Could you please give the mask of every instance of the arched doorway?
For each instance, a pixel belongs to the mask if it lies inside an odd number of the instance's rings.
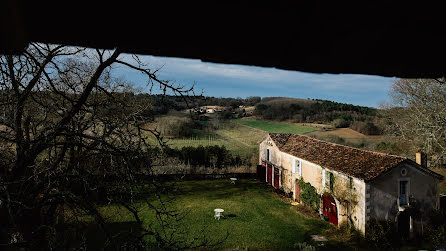
[[[323,207],[322,205],[323,213],[324,215],[328,217],[330,223],[335,224],[333,225],[338,226],[338,222],[337,209],[336,203],[332,195],[325,193],[322,197],[322,201]]]
[[[300,203],[300,197],[299,199],[300,189],[298,184],[298,180],[296,180],[295,183],[295,201]]]

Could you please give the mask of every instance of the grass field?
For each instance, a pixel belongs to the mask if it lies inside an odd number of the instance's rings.
[[[338,128],[340,129],[336,129],[327,131],[314,131],[307,134],[309,136],[318,138],[322,139],[326,139],[330,141],[329,139],[333,137],[338,137],[344,139],[344,140],[353,144],[359,144],[363,142],[376,143],[382,141],[383,137],[384,136],[376,135],[378,136],[373,136],[365,135],[349,128]]]
[[[378,135],[374,136],[365,135],[349,128],[338,128],[340,129],[328,130],[329,131],[322,130],[314,131],[305,135],[326,141],[358,148],[360,148],[375,151],[379,151],[376,146],[381,142],[390,140],[390,138]]]
[[[269,132],[293,133],[300,134],[311,132],[317,129],[310,127],[297,125],[297,124],[281,122],[272,122],[260,120],[249,120],[237,119],[229,122],[222,123],[218,130],[194,130],[194,136],[186,138],[182,138],[168,139],[168,145],[174,148],[180,148],[188,146],[195,146],[204,145],[202,146],[217,145],[224,146],[232,153],[243,156],[250,156],[256,153],[258,146],[258,142]],[[202,122],[203,126],[207,124],[207,122]]]
[[[235,155],[250,157],[256,154],[258,150],[258,144],[260,140],[270,132],[292,133],[301,134],[311,132],[317,130],[315,127],[303,126],[297,124],[282,122],[274,122],[259,120],[251,120],[237,119],[229,122],[221,123],[218,129],[212,130],[194,130],[194,134],[192,137],[182,138],[173,138],[167,140],[168,145],[173,148],[180,148],[188,146],[193,146],[195,147],[200,145],[207,146],[214,145],[225,146],[229,151]],[[202,122],[199,123],[205,126],[210,122]],[[155,139],[152,137],[153,143],[155,143]]]
[[[213,248],[222,249],[238,248],[243,249],[292,249],[294,244],[303,242],[312,243],[311,235],[318,234],[326,234],[333,231],[334,227],[326,222],[319,219],[309,218],[298,213],[290,204],[273,192],[271,187],[256,180],[240,180],[234,185],[226,180],[185,181],[177,183],[177,190],[173,194],[176,199],[170,208],[184,209],[187,213],[180,228],[186,232],[185,238],[190,240],[203,231],[213,242],[224,239],[225,241]],[[116,215],[116,221],[129,222],[131,217],[124,209],[114,206],[108,206],[101,209],[110,216]],[[152,210],[145,209],[141,215],[144,223],[151,224],[157,228],[154,214]],[[223,208],[225,217],[220,220],[214,219],[214,208]],[[329,241],[326,247],[331,248],[345,245],[336,240],[331,240],[328,235]],[[225,237],[228,232],[229,236]]]
[[[195,147],[200,145],[205,146],[217,145],[226,147],[231,153],[242,156],[251,156],[257,152],[258,146],[258,141],[265,136],[267,132],[240,124],[238,123],[228,122],[222,124],[219,129],[213,130],[194,130],[194,134],[192,137],[184,138],[177,138],[167,139],[167,144],[173,148],[180,148],[188,146],[193,146]],[[152,143],[156,143],[154,137],[151,137]],[[202,125],[206,125],[208,122],[202,122]]]
[[[297,124],[292,123],[280,122],[269,121],[259,120],[253,120],[237,119],[232,121],[244,125],[248,126],[265,131],[271,133],[285,133],[302,134],[314,131],[316,130],[315,128],[311,127],[302,126]]]

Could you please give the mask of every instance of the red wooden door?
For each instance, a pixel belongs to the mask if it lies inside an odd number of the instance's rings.
[[[279,189],[279,169],[275,167],[274,170],[274,187],[277,189]]]
[[[268,184],[272,185],[272,167],[273,166],[269,165],[267,167],[267,180]]]
[[[325,194],[322,198],[323,200],[323,214],[328,217],[330,223],[335,224],[333,225],[338,226],[337,210],[336,203],[333,197],[330,195]]]
[[[262,174],[260,179],[263,181],[267,180],[266,179],[266,162],[264,161],[262,161]]]
[[[299,195],[300,191],[300,189],[297,182],[296,183],[295,194],[295,198],[296,202],[299,202],[300,203]]]

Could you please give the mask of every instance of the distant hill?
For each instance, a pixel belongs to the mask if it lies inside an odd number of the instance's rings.
[[[292,98],[286,97],[264,97],[266,98],[262,98],[261,103],[269,105],[276,104],[282,104],[286,105],[293,104],[297,104],[303,106],[309,106],[312,104],[316,103],[318,101],[311,99]]]
[[[184,98],[176,96],[148,95],[138,95],[139,101],[146,100],[153,105],[151,109],[147,111],[148,114],[161,115],[166,114],[172,110],[181,111],[192,107],[189,106],[200,107],[210,107],[212,106],[225,107],[227,111],[223,117],[226,119],[231,118],[239,118],[254,115],[264,120],[285,121],[304,123],[329,123],[338,128],[344,128],[349,127],[359,132],[370,135],[380,134],[381,130],[377,124],[379,121],[377,109],[373,108],[335,102],[327,100],[294,98],[286,97],[269,97],[261,98],[256,96],[245,98],[223,98],[195,96],[196,97],[186,97],[187,103]],[[247,107],[255,106],[254,111],[248,110]]]
[[[349,127],[359,132],[370,135],[381,134],[381,129],[375,123],[379,120],[378,116],[378,109],[367,107],[335,102],[327,100],[311,99],[304,99],[281,97],[262,98],[261,102],[256,104],[254,114],[266,120],[285,121],[289,121],[303,123],[329,123],[338,128],[342,128]]]

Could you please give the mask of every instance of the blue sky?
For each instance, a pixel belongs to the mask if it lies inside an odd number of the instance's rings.
[[[209,63],[200,60],[149,56],[139,56],[141,61],[147,64],[149,68],[156,69],[162,67],[158,74],[161,79],[170,80],[189,86],[196,83],[196,90],[203,90],[205,96],[224,97],[238,97],[259,96],[263,97],[280,96],[286,97],[324,99],[340,102],[373,107],[378,107],[380,103],[389,100],[388,92],[395,78],[368,75],[346,74],[318,74],[284,70],[273,68],[250,66]],[[139,86],[145,86],[145,78],[140,74],[130,69],[119,67],[115,69],[115,76],[125,79]],[[131,60],[130,55],[122,55],[122,59]]]

